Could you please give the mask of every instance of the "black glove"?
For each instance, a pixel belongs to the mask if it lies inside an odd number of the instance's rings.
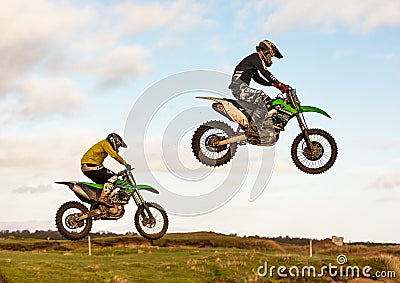
[[[129,164],[127,163],[126,162],[125,167],[127,171],[132,171],[132,169],[135,169]]]

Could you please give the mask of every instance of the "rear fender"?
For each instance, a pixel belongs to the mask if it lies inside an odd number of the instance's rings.
[[[79,182],[73,181],[67,181],[65,182],[56,182],[54,183],[60,184],[67,185],[76,195],[80,200],[88,203],[92,200],[96,201],[97,199],[97,195],[95,191],[88,188],[86,186]]]
[[[242,126],[244,127],[248,127],[249,123],[248,119],[245,114],[240,111],[233,103],[221,98],[207,97],[197,97],[197,98],[215,101],[216,102],[221,105],[226,114],[234,121],[238,123]]]
[[[76,183],[78,182],[70,181],[65,181],[61,182],[54,182],[57,184],[67,185],[70,189],[74,186],[75,182]]]

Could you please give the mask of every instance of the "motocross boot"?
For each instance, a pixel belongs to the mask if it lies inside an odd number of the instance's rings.
[[[263,144],[267,145],[271,145],[275,143],[275,135],[272,121],[269,116],[266,108],[257,108],[253,113],[253,119],[254,123],[253,127],[253,131],[258,132],[258,134],[260,138],[260,143]]]
[[[112,207],[113,206],[109,201],[108,197],[111,192],[114,188],[114,187],[113,183],[109,182],[106,182],[103,186],[103,187],[100,198],[98,199],[98,203],[99,203],[108,207]]]

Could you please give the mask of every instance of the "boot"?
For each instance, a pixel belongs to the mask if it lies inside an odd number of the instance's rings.
[[[262,108],[258,108],[254,111],[253,116],[253,122],[254,120],[253,130],[257,133],[258,133],[260,140],[260,144],[265,145],[271,145],[275,143],[275,136],[272,119],[268,116],[268,113],[266,109]]]
[[[269,119],[267,110],[262,108],[256,108],[253,113],[253,117],[252,117],[254,122],[253,125],[253,129],[257,134],[257,131],[260,137],[261,138],[265,136],[269,136],[270,126],[270,119]]]
[[[102,204],[106,206],[111,207],[113,206],[109,201],[108,197],[111,192],[114,189],[114,185],[112,183],[108,182],[106,182],[103,186],[103,187],[100,198],[98,199],[98,203]]]

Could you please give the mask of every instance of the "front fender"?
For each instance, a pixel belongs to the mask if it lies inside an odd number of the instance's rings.
[[[159,191],[152,187],[148,185],[138,185],[135,187],[139,190],[144,190],[157,194],[159,194]]]
[[[315,112],[323,115],[329,118],[331,118],[331,116],[323,110],[317,107],[311,106],[300,106],[299,111],[299,113],[310,112]]]

